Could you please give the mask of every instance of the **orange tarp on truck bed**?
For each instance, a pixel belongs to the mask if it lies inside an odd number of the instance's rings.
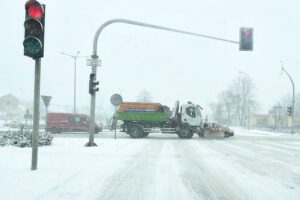
[[[124,112],[125,110],[126,108],[126,110],[135,109],[147,110],[158,111],[161,106],[161,104],[159,103],[151,103],[135,102],[122,102],[124,103],[120,104],[119,108],[119,112]]]

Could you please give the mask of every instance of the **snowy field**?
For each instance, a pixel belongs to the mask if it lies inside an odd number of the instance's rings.
[[[177,135],[150,134],[149,138],[137,139],[132,139],[120,132],[115,141],[113,132],[107,132],[96,135],[95,141],[99,146],[87,148],[83,146],[88,140],[88,134],[64,134],[54,135],[53,145],[39,148],[38,171],[30,171],[31,157],[31,148],[21,148],[9,146],[0,147],[0,200],[72,200],[76,199],[80,200],[143,199],[176,199],[180,200],[187,199],[223,199],[234,200],[249,199],[258,200],[277,199],[300,200],[300,135],[278,134],[260,131],[249,131],[235,130],[236,136],[222,140],[210,140],[200,139],[196,136],[189,140],[178,139]]]

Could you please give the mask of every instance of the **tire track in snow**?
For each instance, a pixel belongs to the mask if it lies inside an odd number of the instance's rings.
[[[141,150],[132,155],[132,159],[130,160],[121,168],[115,173],[104,181],[106,182],[105,186],[100,189],[101,191],[99,194],[99,199],[104,200],[109,199],[132,199],[130,200],[139,199],[147,199],[149,192],[148,190],[151,189],[150,185],[152,184],[153,178],[155,174],[154,172],[154,168],[158,160],[159,155],[162,148],[163,142],[159,142],[151,143],[149,139],[146,144]]]
[[[95,194],[98,189],[96,191],[95,187],[100,187],[103,185],[103,179],[107,178],[116,171],[117,171],[129,161],[131,161],[135,158],[131,155],[127,156],[120,156],[120,151],[129,152],[139,152],[143,147],[145,142],[141,141],[138,145],[134,145],[130,146],[127,143],[116,149],[118,150],[111,152],[111,159],[107,159],[107,155],[103,157],[101,155],[102,153],[107,154],[107,151],[101,152],[101,148],[98,157],[95,153],[89,154],[90,159],[93,159],[94,161],[89,163],[92,165],[99,165],[99,171],[89,171],[89,165],[76,169],[76,172],[61,181],[58,182],[53,186],[44,191],[40,191],[40,194],[35,197],[30,199],[42,200],[45,199],[62,199],[66,200],[83,199],[96,199]],[[86,188],[86,186],[81,187],[81,185],[85,185],[87,184],[94,187],[91,187],[91,192],[87,195],[86,191],[83,191],[82,188]],[[95,158],[96,159],[99,159],[99,162],[95,162]],[[119,165],[115,166],[117,162]],[[79,178],[81,180],[75,180]]]
[[[218,176],[213,170],[211,172],[210,166],[205,164],[207,162],[203,160],[203,156],[196,153],[195,148],[190,144],[193,142],[198,142],[200,141],[187,140],[175,142],[176,148],[176,152],[179,156],[177,161],[179,166],[181,166],[181,179],[185,186],[190,190],[193,195],[193,199],[222,200],[228,200],[241,199],[238,195],[223,178],[222,176]]]

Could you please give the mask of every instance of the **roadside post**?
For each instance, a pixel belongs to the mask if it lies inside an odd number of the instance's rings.
[[[50,103],[52,96],[46,96],[42,95],[41,97],[45,105],[46,109],[46,111],[45,115],[46,113],[45,118],[45,131],[47,134],[47,126],[48,112],[48,107]]]
[[[111,96],[110,101],[113,106],[115,106],[115,114],[113,115],[112,126],[116,127],[115,128],[115,137],[114,137],[116,140],[116,136],[117,120],[117,109],[119,105],[123,102],[122,96],[119,94],[115,94]]]

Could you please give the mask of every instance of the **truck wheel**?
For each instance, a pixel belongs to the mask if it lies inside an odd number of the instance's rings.
[[[133,138],[140,138],[144,136],[144,133],[142,127],[139,125],[133,125],[129,127],[129,135]]]
[[[143,137],[147,137],[149,134],[149,132],[144,132]]]
[[[183,124],[181,127],[179,133],[178,131],[178,136],[183,139],[190,139],[193,135],[191,128],[188,124]]]
[[[204,137],[204,130],[200,131],[202,132],[198,132],[198,136],[202,138]]]

